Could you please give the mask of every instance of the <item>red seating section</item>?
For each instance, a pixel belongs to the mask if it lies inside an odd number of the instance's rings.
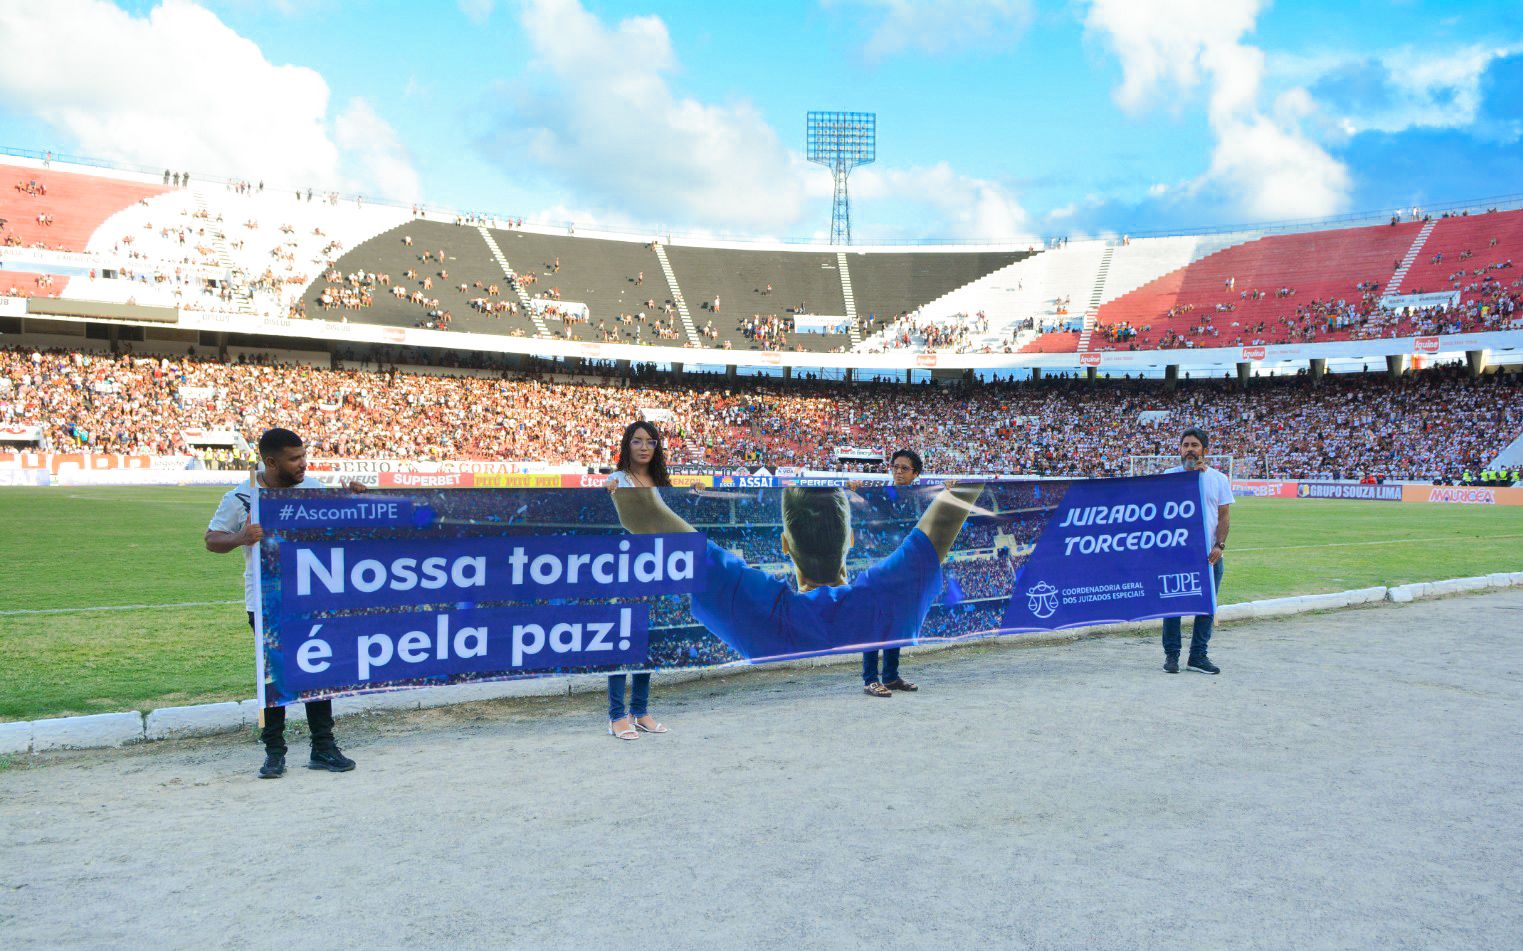
[[[1057,331],[1038,335],[1034,340],[1023,347],[1020,352],[1025,353],[1070,353],[1076,351],[1080,337],[1080,333],[1073,331]]]
[[[1400,293],[1431,293],[1458,289],[1463,291],[1462,299],[1469,300],[1480,296],[1478,285],[1491,265],[1513,260],[1515,269],[1523,259],[1523,211],[1506,211],[1439,219],[1414,263],[1402,281]],[[1507,285],[1518,278],[1517,270],[1491,271],[1490,273]],[[1440,253],[1443,259],[1434,263],[1433,258]],[[1467,251],[1472,257],[1460,260]]]
[[[0,271],[0,296],[29,297],[59,297],[69,281],[66,276],[54,276],[52,286],[39,286],[37,282],[41,275],[36,273],[22,272],[5,269]]]
[[[1100,307],[1090,346],[1091,350],[1154,349],[1171,333],[1192,340],[1195,347],[1223,347],[1290,341],[1290,330],[1280,320],[1295,314],[1297,307],[1317,299],[1360,300],[1359,282],[1387,283],[1420,230],[1421,222],[1271,236],[1227,248],[1161,277]],[[1119,342],[1106,340],[1105,328],[1129,325],[1138,331],[1135,338]],[[1347,332],[1317,332],[1317,341],[1347,339]],[[1260,299],[1244,299],[1243,292],[1263,291]],[[1295,290],[1293,296],[1275,296],[1283,287]],[[1171,308],[1194,306],[1170,318]],[[1232,304],[1232,311],[1218,312],[1217,304]],[[1204,323],[1212,329],[1204,334],[1197,332]]]
[[[84,251],[90,237],[110,215],[140,200],[167,191],[165,187],[52,170],[0,164],[0,218],[6,222],[0,233],[0,247],[7,243],[30,247],[40,244],[50,249]],[[26,186],[33,181],[46,188],[45,194],[29,194]],[[50,226],[39,222],[38,215],[48,216],[53,222]]]

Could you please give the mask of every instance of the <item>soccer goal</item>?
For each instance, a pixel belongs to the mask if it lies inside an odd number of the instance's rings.
[[[1128,476],[1136,476],[1158,474],[1181,464],[1179,454],[1170,455],[1129,455]],[[1246,468],[1246,460],[1239,460],[1232,456],[1207,454],[1206,461],[1208,465],[1221,471],[1230,479],[1239,478],[1238,468]]]

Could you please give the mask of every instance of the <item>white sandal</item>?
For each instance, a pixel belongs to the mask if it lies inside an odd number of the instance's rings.
[[[661,723],[657,722],[654,727],[646,727],[637,719],[633,721],[636,729],[643,732],[654,734],[661,734],[669,732],[668,728]]]
[[[609,736],[614,736],[622,740],[637,740],[639,735],[635,728],[629,727],[615,732],[613,725],[614,721],[610,721],[608,732]]]

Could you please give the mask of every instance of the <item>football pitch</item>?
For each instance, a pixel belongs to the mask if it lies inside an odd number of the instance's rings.
[[[242,557],[206,553],[201,538],[223,488],[12,488],[0,493],[0,720],[28,719],[248,698],[253,692],[253,646],[241,603]],[[1243,499],[1235,508],[1222,603],[1523,570],[1523,508],[1359,502]]]

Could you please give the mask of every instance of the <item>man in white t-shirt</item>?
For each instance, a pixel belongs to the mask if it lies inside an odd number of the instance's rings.
[[[263,534],[261,526],[250,521],[253,489],[245,482],[225,494],[205,533],[205,547],[213,553],[225,553],[242,548],[245,560],[244,583],[245,605],[251,629],[259,602],[259,591],[255,584],[254,563]],[[262,488],[325,488],[321,481],[306,476],[306,450],[299,436],[290,430],[275,427],[262,434],[257,448],[264,467],[257,473]],[[332,703],[330,699],[305,703],[312,748],[308,768],[340,772],[352,770],[356,763],[343,755],[334,741]],[[266,759],[258,774],[260,778],[277,778],[284,775],[286,748],[284,737],[286,714],[284,706],[265,708],[261,739],[266,749]],[[354,481],[345,487],[352,492],[365,491],[363,485]]]
[[[1229,478],[1222,472],[1206,465],[1205,458],[1209,437],[1200,428],[1189,428],[1182,434],[1179,448],[1182,465],[1166,471],[1171,472],[1200,471],[1202,475],[1202,499],[1208,560],[1212,569],[1214,587],[1219,591],[1224,569],[1224,553],[1230,526],[1230,506],[1235,502]],[[1214,624],[1214,615],[1199,615],[1194,617],[1188,667],[1209,674],[1217,674],[1221,671],[1208,657],[1207,648]],[[1164,671],[1178,674],[1181,642],[1181,618],[1164,618],[1162,639],[1165,656]]]

